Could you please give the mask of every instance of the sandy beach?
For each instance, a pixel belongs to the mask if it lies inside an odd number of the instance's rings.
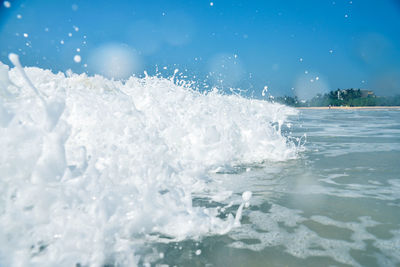
[[[345,110],[349,109],[350,110],[363,109],[367,110],[384,109],[400,109],[400,106],[359,106],[355,107],[345,106],[333,106],[331,107],[298,107],[298,109],[304,109],[319,110],[336,109]]]

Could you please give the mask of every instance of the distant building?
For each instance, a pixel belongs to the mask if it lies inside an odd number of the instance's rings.
[[[340,90],[341,89],[337,90],[337,99],[339,100],[343,100],[343,95],[347,95],[347,93],[348,93],[346,89]]]
[[[375,96],[373,91],[361,89],[360,91],[361,93],[361,97],[364,98],[371,97],[375,97]]]

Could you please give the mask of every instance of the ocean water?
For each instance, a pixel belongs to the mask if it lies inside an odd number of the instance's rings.
[[[201,242],[187,241],[182,245],[177,243],[178,248],[159,244],[165,251],[166,257],[157,262],[180,266],[400,266],[400,109],[385,109],[383,110],[301,110],[299,114],[290,117],[287,123],[293,127],[284,129],[291,137],[306,135],[304,150],[300,152],[297,158],[279,162],[267,162],[255,166],[247,165],[228,173],[216,173],[213,178],[234,192],[238,192],[245,187],[253,192],[250,208],[244,212],[241,227],[232,229],[227,235],[204,237]],[[199,249],[203,252],[197,257],[195,249]],[[179,251],[180,246],[184,248],[184,252]]]
[[[90,77],[69,72],[56,74],[39,68],[21,68],[14,54],[15,69],[0,63],[0,266],[300,266],[398,266],[400,262],[400,110],[362,110],[356,111],[324,110],[297,110],[277,104],[220,93],[216,89],[210,92],[200,92],[193,83],[159,77],[131,78],[125,82],[109,80],[101,76]]]

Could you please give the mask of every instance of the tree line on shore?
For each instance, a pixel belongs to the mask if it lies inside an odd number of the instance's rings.
[[[352,89],[339,89],[323,94],[318,94],[309,100],[301,100],[296,96],[287,96],[277,97],[273,101],[290,106],[299,107],[317,107],[340,106],[355,106],[353,107],[362,106],[400,106],[400,95],[392,96],[376,96],[372,91],[350,88]]]

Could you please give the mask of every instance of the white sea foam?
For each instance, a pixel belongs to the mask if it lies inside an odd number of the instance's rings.
[[[255,211],[249,214],[249,219],[252,223],[243,225],[240,231],[233,232],[229,235],[237,241],[232,243],[231,246],[237,248],[243,248],[260,251],[268,247],[282,246],[287,253],[296,257],[305,259],[305,258],[317,256],[322,257],[326,256],[331,258],[338,262],[354,266],[361,266],[351,255],[351,250],[364,250],[366,246],[364,240],[374,240],[379,248],[386,249],[388,256],[392,252],[394,247],[392,243],[393,239],[387,242],[377,238],[367,231],[368,227],[375,226],[379,224],[368,217],[360,217],[357,222],[340,222],[324,216],[313,216],[309,219],[303,216],[301,210],[293,210],[273,203],[268,213],[264,213],[259,211]],[[346,229],[350,230],[351,235],[348,240],[326,238],[319,235],[319,233],[304,225],[304,221],[311,221],[328,226],[334,226],[340,229]],[[247,244],[241,240],[251,239],[259,241],[254,244]],[[396,257],[399,253],[394,253]]]
[[[209,172],[220,167],[229,168],[235,165],[266,161],[283,161],[296,156],[296,146],[290,143],[280,132],[280,126],[289,114],[295,114],[294,110],[281,105],[229,95],[223,95],[215,91],[203,94],[192,89],[191,84],[158,77],[131,78],[125,82],[109,80],[101,76],[90,77],[70,73],[67,77],[62,73],[55,74],[39,68],[11,69],[0,63],[0,247],[0,266],[73,266],[77,264],[95,266],[108,263],[135,266],[139,260],[135,252],[144,243],[155,241],[167,242],[229,232],[235,225],[234,214],[224,219],[219,218],[219,209],[192,205],[193,193],[216,192],[209,198],[231,201],[232,193],[222,188],[208,188]],[[243,198],[242,208],[247,206],[252,193],[243,188]],[[24,71],[32,82],[26,81]],[[236,226],[240,223],[237,215]]]

